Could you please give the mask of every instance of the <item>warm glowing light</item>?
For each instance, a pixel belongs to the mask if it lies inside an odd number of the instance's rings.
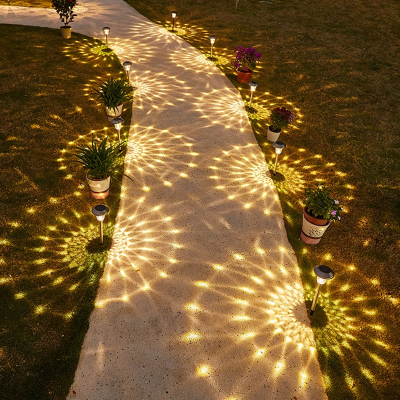
[[[232,317],[232,320],[235,321],[247,321],[251,319],[250,317],[243,315],[240,315]]]
[[[188,342],[189,342],[193,341],[198,340],[202,337],[201,334],[200,334],[196,332],[190,332],[184,335],[183,334],[182,340]]]
[[[211,372],[211,367],[208,365],[201,365],[197,367],[196,371],[196,375],[200,377],[206,377],[210,376]]]
[[[186,305],[186,309],[189,311],[200,311],[200,307],[195,303],[191,303]]]
[[[209,286],[210,285],[206,282],[202,281],[197,281],[195,284],[196,286],[201,287],[208,288]]]
[[[284,362],[278,362],[275,364],[274,371],[275,375],[279,375],[283,370],[285,367],[285,366]]]
[[[224,267],[220,265],[216,264],[215,265],[214,263],[213,268],[219,270],[224,270]]]

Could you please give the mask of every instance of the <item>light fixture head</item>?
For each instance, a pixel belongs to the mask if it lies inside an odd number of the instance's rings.
[[[110,28],[108,27],[103,27],[103,31],[105,35],[108,35],[110,31]]]
[[[173,19],[175,19],[177,15],[177,12],[176,11],[172,11],[172,13],[171,14]]]
[[[98,221],[103,221],[105,217],[109,211],[109,209],[106,205],[100,204],[95,206],[91,209],[92,213],[96,218]]]
[[[211,44],[214,44],[216,39],[216,36],[209,36],[209,37]]]
[[[320,284],[325,284],[327,280],[329,280],[333,278],[334,276],[334,272],[330,267],[323,265],[319,265],[314,268],[314,272],[317,276],[317,282]]]
[[[115,128],[115,129],[119,130],[121,129],[121,125],[124,121],[124,119],[120,117],[116,117],[118,118],[114,118],[111,122],[114,124]]]
[[[133,62],[128,61],[124,61],[126,62],[122,62],[124,63],[122,64],[125,70],[125,71],[129,71],[131,67],[132,63]]]
[[[251,91],[252,91],[254,92],[258,86],[258,83],[253,81],[254,82],[250,82],[249,84]]]
[[[275,149],[276,154],[281,154],[283,150],[286,146],[286,144],[281,141],[277,141],[273,143],[273,146]]]

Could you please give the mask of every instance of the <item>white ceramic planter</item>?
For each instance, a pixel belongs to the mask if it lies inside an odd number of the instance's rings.
[[[311,244],[318,244],[320,241],[327,228],[328,228],[330,224],[329,220],[325,225],[318,225],[314,224],[306,219],[306,218],[303,212],[303,221],[301,234],[300,236],[302,240],[306,243]]]
[[[107,198],[109,194],[110,182],[111,178],[109,176],[108,178],[103,180],[95,179],[91,179],[87,177],[87,181],[91,191],[91,196],[96,199],[103,199]]]
[[[72,28],[69,26],[62,26],[64,27],[60,27],[61,32],[63,39],[70,39],[71,37]]]
[[[274,132],[270,130],[270,128],[269,126],[267,133],[267,140],[272,142],[276,142],[278,139],[281,132],[281,130],[277,131],[279,132]]]
[[[121,104],[114,109],[112,108],[105,107],[106,109],[106,114],[109,121],[110,123],[114,118],[121,117],[123,109],[123,104]]]

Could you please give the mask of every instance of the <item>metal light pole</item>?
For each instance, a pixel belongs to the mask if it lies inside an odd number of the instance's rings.
[[[213,60],[213,46],[215,42],[216,38],[216,36],[209,36],[209,37],[211,44],[211,53],[210,60]]]
[[[103,27],[103,31],[106,37],[106,49],[103,50],[106,52],[110,52],[111,50],[108,46],[108,35],[110,31],[110,28],[108,27]]]
[[[249,106],[249,112],[257,112],[256,110],[251,107],[252,103],[253,95],[255,91],[259,84],[253,81],[249,83],[250,88],[251,92],[251,94]]]
[[[172,11],[171,16],[172,14],[173,24],[171,32],[174,32],[174,29],[175,19],[177,15],[177,12],[176,11]]]
[[[321,286],[334,277],[334,272],[332,269],[327,266],[323,265],[319,265],[314,268],[314,272],[317,276],[317,283],[318,283],[317,287],[311,307],[310,314],[311,315],[313,315],[316,305]]]
[[[130,80],[129,73],[132,63],[133,62],[128,61],[124,61],[122,65],[123,65],[125,71],[128,79],[128,84],[130,84]]]
[[[103,242],[103,221],[105,217],[109,211],[109,209],[106,205],[100,204],[95,206],[91,209],[92,213],[100,223],[100,243],[102,246]]]
[[[281,154],[283,150],[286,146],[286,144],[281,141],[277,141],[273,143],[273,147],[275,148],[276,157],[274,170],[273,174],[276,175],[276,171],[277,167],[279,154]]]
[[[111,122],[115,125],[114,126],[118,133],[119,151],[122,151],[121,145],[120,134],[121,126],[124,121],[124,119],[120,117],[116,117],[118,118],[114,118]]]

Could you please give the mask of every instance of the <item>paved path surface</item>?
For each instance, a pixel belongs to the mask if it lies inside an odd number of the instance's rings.
[[[135,63],[130,76],[137,87],[126,167],[137,181],[136,186],[126,181],[112,249],[101,281],[96,308],[92,314],[69,399],[205,400],[324,399],[325,394],[303,299],[301,283],[294,254],[287,240],[276,190],[269,176],[237,91],[217,68],[213,67],[199,52],[177,37],[147,20],[121,0],[82,0],[73,31],[102,39],[102,26],[111,27],[110,42],[122,61],[129,59]],[[0,7],[0,22],[44,26],[57,28],[61,25],[53,10]]]

